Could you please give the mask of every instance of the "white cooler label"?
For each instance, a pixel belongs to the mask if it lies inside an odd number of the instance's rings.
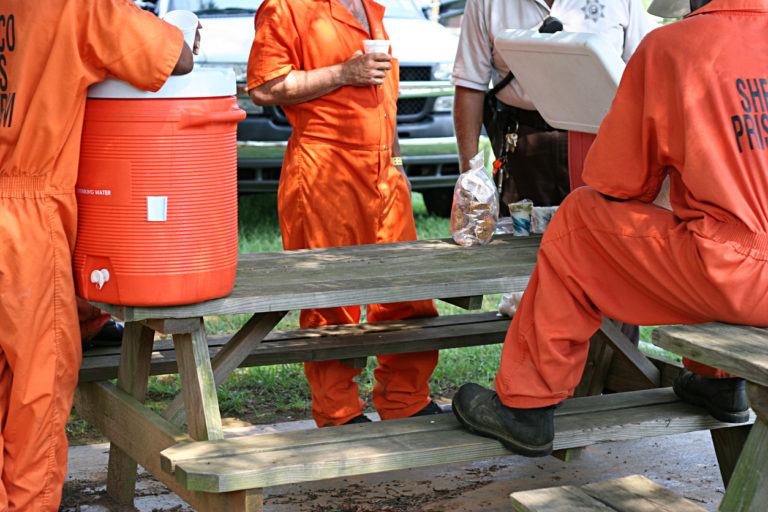
[[[165,222],[167,219],[167,196],[147,196],[147,220],[151,222]]]

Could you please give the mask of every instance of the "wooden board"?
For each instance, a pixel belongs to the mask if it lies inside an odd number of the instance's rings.
[[[688,512],[706,512],[704,509],[645,477],[640,475],[633,475],[622,478],[578,486],[565,486],[531,490],[512,493],[510,497],[517,512]]]
[[[697,361],[729,372],[763,386],[768,386],[768,329],[739,325],[719,323],[710,323],[695,325],[659,327],[653,331],[653,343],[665,349]]]
[[[134,321],[149,318],[183,318],[214,315],[296,310],[306,308],[393,302],[413,300],[475,296],[524,290],[535,263],[541,236],[519,237],[501,235],[485,246],[461,247],[451,239],[419,241],[295,251],[285,251],[239,255],[235,289],[226,297],[197,304],[163,307],[133,307],[98,304],[100,308],[125,321]]]
[[[511,454],[499,442],[471,434],[461,427],[453,416],[448,414],[374,423],[251,436],[214,441],[186,443],[170,447],[162,452],[162,466],[165,471],[174,473],[178,482],[186,488],[211,492],[220,492],[391,470],[483,459]],[[715,420],[702,409],[681,403],[670,389],[652,390],[568,400],[556,413],[554,449],[582,447],[601,442],[627,440],[729,426]]]
[[[289,331],[274,331],[256,345],[240,366],[244,367],[389,354],[499,343],[503,341],[511,319],[491,313],[470,313],[466,314],[365,324],[337,326]],[[79,375],[80,382],[101,381],[116,378],[119,361],[120,347],[108,348],[96,348],[84,352]],[[173,344],[170,340],[156,340],[152,354],[150,371],[152,375],[172,374],[178,372]],[[208,345],[211,359],[217,354],[228,340],[230,336],[208,336]]]
[[[610,481],[586,484],[580,487],[586,494],[618,511],[635,512],[706,512],[703,508],[689,501],[660,485],[641,475],[633,475]]]

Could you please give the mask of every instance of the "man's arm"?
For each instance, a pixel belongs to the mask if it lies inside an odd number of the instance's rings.
[[[326,67],[308,71],[294,70],[285,75],[266,82],[249,90],[249,95],[256,105],[262,106],[273,105],[290,105],[312,100],[325,95],[347,85],[358,86],[381,85],[387,73],[391,68],[391,56],[383,53],[364,54],[360,51],[356,51],[347,61]]]
[[[479,139],[482,127],[482,117],[484,97],[485,92],[464,87],[456,86],[455,91],[453,116],[455,133],[457,138],[458,153],[461,173],[470,169],[470,159],[477,154]]]

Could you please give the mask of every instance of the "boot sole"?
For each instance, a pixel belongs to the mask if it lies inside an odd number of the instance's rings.
[[[504,447],[513,452],[528,457],[543,457],[551,454],[553,449],[553,442],[542,445],[532,445],[519,442],[513,438],[504,436],[493,431],[487,430],[473,424],[463,417],[454,403],[453,409],[453,413],[461,424],[470,432],[481,436],[498,440]]]
[[[713,404],[708,400],[698,395],[690,393],[674,382],[673,389],[676,395],[686,402],[706,408],[710,415],[721,422],[730,423],[744,423],[748,422],[750,417],[749,410],[733,412],[734,411],[726,411]]]

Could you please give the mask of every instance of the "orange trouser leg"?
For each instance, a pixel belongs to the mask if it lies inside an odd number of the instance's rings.
[[[308,139],[298,142],[291,139],[284,163],[278,199],[281,232],[286,250],[381,243],[413,240],[417,238],[408,188],[403,176],[390,163],[389,154],[365,149],[338,147]],[[426,354],[389,355],[379,358],[373,402],[383,419],[407,416],[423,408],[428,402],[428,379],[436,365],[437,351]],[[312,390],[312,415],[319,426],[338,425],[362,413],[365,404],[359,397],[357,384],[351,380],[361,372],[338,361],[305,363],[305,372]],[[393,320],[417,316],[433,316],[438,313],[431,301],[370,306],[367,310],[367,321]],[[359,307],[302,310],[300,322],[301,327],[357,323],[360,317]]]
[[[695,234],[669,211],[639,201],[617,202],[608,201],[588,186],[574,191],[563,203],[545,233],[534,272],[507,335],[495,384],[502,401],[508,406],[526,408],[550,405],[571,396],[581,377],[587,356],[589,338],[601,324],[602,314],[624,322],[641,325],[698,323],[716,320],[757,325],[768,325],[768,297],[752,283],[768,281],[768,267],[764,260],[744,256],[730,243],[715,242],[709,237]]]
[[[366,403],[359,398],[359,387],[353,378],[360,374],[362,370],[353,368],[337,359],[328,361],[308,362],[304,364],[305,374],[312,390],[312,415],[318,427],[322,427],[342,424],[351,419],[361,414]],[[360,306],[352,306],[351,307],[302,310],[300,317],[300,327],[306,327],[358,323],[360,316]]]
[[[0,179],[0,268],[0,395],[2,411],[2,484],[0,488],[0,510],[35,512],[58,510],[66,471],[67,443],[65,428],[71,409],[80,361],[80,339],[71,264],[70,239],[62,222],[74,218],[73,209],[35,191],[4,198]]]
[[[375,408],[384,420],[408,417],[422,409],[430,402],[428,381],[438,362],[438,351],[424,351],[420,352],[377,356],[378,366],[374,371],[375,383],[372,397]],[[369,305],[367,309],[367,317],[370,322],[410,318],[438,316],[433,301],[415,301],[386,304]]]
[[[81,343],[86,343],[99,333],[102,328],[109,320],[111,316],[90,304],[83,299],[77,298],[77,307],[81,338]]]

